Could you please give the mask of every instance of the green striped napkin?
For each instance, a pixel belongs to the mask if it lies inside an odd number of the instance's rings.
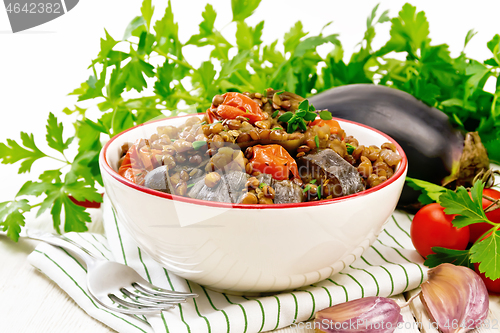
[[[106,259],[124,263],[136,269],[142,276],[156,285],[173,290],[195,292],[199,297],[157,316],[130,316],[111,312],[96,304],[89,295],[86,286],[86,271],[84,265],[66,251],[41,243],[29,257],[29,262],[54,281],[90,315],[119,332],[190,333],[249,333],[270,331],[313,318],[315,312],[335,304],[367,296],[390,296],[418,287],[426,277],[426,269],[421,258],[414,249],[409,236],[411,216],[400,212],[395,212],[374,244],[357,260],[343,271],[329,279],[296,291],[258,298],[232,296],[212,291],[172,274],[162,267],[139,248],[117,219],[107,199],[105,197],[103,217],[106,232],[105,236],[91,233],[70,233],[66,235],[93,253]]]

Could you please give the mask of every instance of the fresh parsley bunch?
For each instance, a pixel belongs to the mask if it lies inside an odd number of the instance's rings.
[[[39,159],[52,158],[61,161],[61,168],[44,171],[37,180],[27,182],[12,201],[0,203],[0,226],[12,239],[17,240],[24,221],[24,213],[38,207],[37,215],[50,210],[56,231],[85,231],[91,218],[76,201],[101,201],[101,196],[96,189],[102,182],[98,165],[98,155],[104,141],[126,129],[154,118],[185,112],[203,112],[210,106],[212,96],[230,91],[263,91],[269,87],[292,92],[305,97],[336,86],[354,83],[377,83],[406,91],[427,103],[444,111],[456,126],[464,130],[478,130],[493,160],[500,161],[500,112],[497,108],[497,100],[500,95],[500,83],[495,93],[484,92],[484,83],[491,77],[498,79],[500,67],[500,36],[496,35],[488,44],[493,56],[483,63],[467,58],[463,51],[457,59],[450,56],[447,45],[432,45],[429,36],[429,24],[423,12],[417,12],[415,7],[405,4],[397,17],[390,19],[387,10],[378,16],[378,4],[368,18],[366,31],[359,48],[348,61],[344,61],[342,45],[337,34],[323,35],[324,29],[332,23],[327,23],[318,35],[309,35],[299,20],[281,39],[264,46],[261,38],[265,22],[250,26],[246,21],[260,4],[261,0],[231,0],[233,18],[231,23],[236,25],[236,45],[231,44],[215,26],[217,15],[212,5],[207,4],[203,13],[198,33],[185,41],[179,39],[179,28],[169,3],[161,19],[153,23],[154,7],[151,0],[144,0],[140,9],[141,14],[133,19],[125,30],[123,38],[112,37],[106,30],[100,42],[100,51],[89,65],[91,76],[70,94],[78,96],[78,103],[73,107],[64,109],[63,113],[72,119],[75,132],[69,136],[55,115],[49,114],[46,139],[53,153],[42,152],[36,145],[32,134],[21,133],[21,141],[10,140],[0,144],[0,158],[2,163],[9,164],[20,162],[19,173],[30,172],[32,164]],[[191,65],[184,56],[185,47],[211,48],[209,58],[198,67]],[[376,26],[391,21],[390,39],[379,51],[372,48]],[[303,128],[302,119],[311,117],[309,108],[304,108],[303,117],[296,116],[289,127]],[[89,101],[101,111],[99,118],[92,118],[84,105]],[[330,44],[331,52],[324,58],[315,50],[322,44]],[[128,91],[143,93],[140,98],[128,98]],[[475,33],[470,30],[465,39],[464,48]],[[391,57],[396,52],[406,56],[403,61]],[[78,152],[74,158],[68,159],[69,150]],[[237,51],[234,57],[229,57],[230,51]]]

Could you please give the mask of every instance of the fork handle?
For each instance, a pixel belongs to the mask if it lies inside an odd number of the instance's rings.
[[[49,244],[63,248],[72,252],[82,259],[86,263],[87,267],[95,265],[97,261],[101,260],[95,256],[83,247],[78,244],[72,240],[62,235],[61,236],[49,233],[28,233],[27,238],[42,241]]]

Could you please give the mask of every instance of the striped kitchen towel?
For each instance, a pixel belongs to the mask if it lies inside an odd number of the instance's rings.
[[[426,278],[426,268],[421,257],[416,253],[411,242],[409,232],[412,217],[402,212],[395,212],[374,244],[357,260],[343,271],[327,280],[295,291],[257,298],[233,296],[213,291],[174,275],[162,267],[139,248],[117,219],[107,199],[105,198],[103,219],[106,233],[102,235],[87,233],[70,233],[66,235],[93,253],[106,259],[124,263],[134,268],[146,279],[155,285],[180,291],[195,292],[199,297],[157,316],[130,316],[112,312],[103,308],[90,297],[86,285],[86,270],[84,265],[65,251],[46,244],[39,244],[29,258],[30,263],[59,285],[82,308],[91,316],[119,332],[184,333],[250,333],[270,331],[313,318],[316,311],[346,301],[368,296],[386,296],[395,295],[418,287]]]

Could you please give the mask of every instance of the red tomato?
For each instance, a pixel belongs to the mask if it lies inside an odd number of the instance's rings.
[[[330,128],[330,133],[332,134],[336,134],[341,128],[339,124],[336,120],[323,120],[318,118],[310,123],[309,124],[310,127],[316,126],[316,125],[321,127],[325,125],[328,125]]]
[[[495,293],[499,293],[500,295],[500,278],[495,280],[491,280],[491,279],[486,277],[485,274],[480,272],[478,268],[479,264],[480,263],[474,263],[474,267],[476,272],[481,278],[485,284],[488,291]]]
[[[478,266],[479,268],[479,263],[474,263],[474,267],[476,272],[482,279],[485,284],[488,291],[495,293],[500,293],[500,278],[495,280],[491,280],[491,279],[486,277],[485,274],[480,272]],[[485,236],[481,239],[481,241],[490,236],[491,236],[491,232]]]
[[[224,119],[234,119],[239,116],[248,118],[250,123],[254,124],[255,122],[263,120],[267,118],[267,114],[264,113],[256,102],[246,95],[234,92],[229,92],[223,95],[224,99],[223,103],[218,106],[215,110],[208,110],[208,115],[209,121],[213,122],[215,118],[219,120]]]
[[[470,242],[473,243],[477,241],[485,232],[492,228],[492,225],[487,223],[477,223],[469,226],[470,232]],[[486,214],[487,218],[491,221],[496,223],[500,223],[500,209],[497,209]],[[493,189],[484,189],[482,193],[495,199],[500,199],[500,192]],[[482,206],[485,210],[492,202],[489,200],[482,198]]]
[[[282,146],[273,144],[275,145],[267,145],[263,146],[259,145],[253,147],[253,155],[250,162],[254,170],[264,173],[272,175],[273,178],[277,180],[287,180],[291,178],[299,178],[298,169],[296,162]]]
[[[442,247],[450,249],[464,250],[468,244],[469,238],[469,227],[467,226],[461,228],[457,228],[452,225],[452,221],[455,215],[448,215],[444,213],[444,208],[437,203],[432,203],[421,208],[414,216],[410,231],[413,244],[419,254],[426,258],[429,255],[435,253],[430,249],[433,247]]]

